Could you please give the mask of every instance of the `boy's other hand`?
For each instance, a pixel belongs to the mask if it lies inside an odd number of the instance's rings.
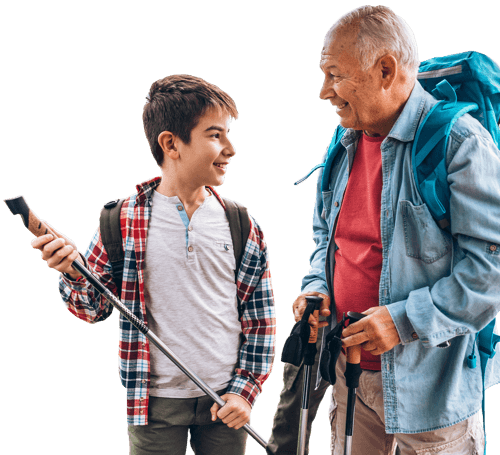
[[[33,249],[39,249],[42,253],[42,259],[46,261],[48,266],[62,273],[66,273],[74,279],[76,279],[82,275],[70,265],[80,256],[74,244],[68,239],[62,237],[60,238],[56,238],[51,234],[46,234],[36,238],[31,242]]]
[[[218,416],[227,426],[236,430],[239,429],[250,421],[251,405],[242,397],[236,394],[228,393],[221,396],[221,398],[227,402],[222,408],[216,403],[214,403],[210,410],[212,417],[212,421],[215,421]]]

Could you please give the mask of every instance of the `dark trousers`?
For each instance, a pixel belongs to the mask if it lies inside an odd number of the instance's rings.
[[[297,367],[287,363],[284,368],[284,386],[280,395],[280,399],[274,419],[272,433],[267,446],[267,453],[270,455],[295,455],[297,452],[297,446],[303,385],[303,366]],[[319,388],[315,391],[317,365],[319,357],[319,352],[321,344],[321,337],[322,331],[320,330],[318,336],[317,348],[318,350],[316,357],[312,376],[307,429],[306,438],[306,453],[307,455],[312,422],[316,415],[319,406],[330,384],[322,379]]]
[[[243,429],[235,430],[227,426],[219,419],[215,422],[211,421],[210,409],[213,404],[213,400],[207,396],[196,398],[183,399],[150,397],[148,417],[149,424],[138,426],[128,425],[130,451],[130,455],[185,455],[189,432],[191,447],[196,455],[244,455],[247,435]]]

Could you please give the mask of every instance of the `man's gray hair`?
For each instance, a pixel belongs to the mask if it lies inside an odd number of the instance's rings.
[[[356,55],[363,70],[367,70],[376,63],[377,59],[387,53],[392,54],[401,66],[409,72],[416,74],[419,66],[418,49],[413,32],[403,19],[395,14],[391,9],[385,6],[362,6],[342,16],[332,28],[333,30],[348,24],[359,23],[359,31],[356,44]]]

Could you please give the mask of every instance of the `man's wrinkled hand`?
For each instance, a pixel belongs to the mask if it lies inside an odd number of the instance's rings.
[[[293,312],[296,323],[301,319],[304,312],[307,306],[306,296],[318,296],[324,298],[320,305],[319,315],[326,317],[330,315],[330,300],[328,296],[324,294],[317,292],[309,292],[302,294],[297,298],[293,304]],[[327,326],[329,324],[325,321],[321,322],[311,314],[308,321],[312,328],[319,328]]]
[[[343,330],[342,335],[342,344],[344,348],[352,346],[359,345],[365,350],[375,355],[379,355],[390,350],[401,342],[400,338],[392,318],[387,308],[383,306],[371,308],[363,313],[368,316],[352,324]]]

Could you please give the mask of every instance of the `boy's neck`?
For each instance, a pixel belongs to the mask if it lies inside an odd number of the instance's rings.
[[[168,197],[172,197],[177,196],[183,205],[190,220],[193,214],[203,203],[206,197],[210,196],[211,194],[205,186],[197,187],[191,187],[180,182],[176,182],[175,179],[170,179],[163,175],[162,180],[156,190],[161,194]]]

